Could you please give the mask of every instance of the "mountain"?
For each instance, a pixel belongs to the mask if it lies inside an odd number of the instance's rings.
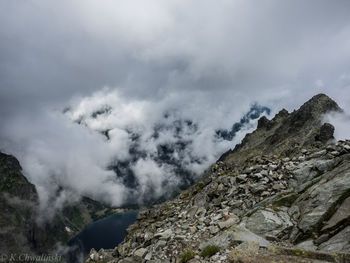
[[[318,94],[292,113],[282,110],[271,120],[261,116],[256,130],[246,136],[234,149],[227,152],[190,188],[182,192],[175,198],[139,212],[138,221],[129,227],[124,242],[112,250],[91,251],[86,262],[193,262],[239,262],[243,263],[278,262],[350,262],[350,140],[336,142],[333,136],[334,128],[330,123],[321,123],[322,115],[334,111],[342,111],[336,103],[324,94]]]
[[[35,186],[29,182],[23,174],[20,164],[15,157],[0,152],[0,230],[0,254],[5,254],[14,253],[18,255],[22,253],[36,254],[37,253],[46,253],[54,251],[59,243],[63,245],[71,238],[77,234],[84,226],[97,219],[111,214],[113,210],[91,199],[84,197],[79,202],[65,205],[63,211],[58,211],[53,220],[44,222],[39,220],[46,211],[40,211],[39,204],[39,197]]]
[[[18,249],[23,252],[27,252],[36,246],[33,238],[33,234],[35,231],[35,215],[34,211],[38,205],[38,196],[34,186],[22,175],[19,163],[14,157],[0,153],[0,206],[1,211],[0,218],[0,226],[1,230],[0,235],[0,253],[14,252],[18,252]]]
[[[250,121],[255,120],[261,117],[261,115],[265,114],[270,115],[271,110],[267,107],[256,104],[253,104],[248,112],[241,118],[239,122],[233,124],[231,130],[228,130],[220,129],[216,131],[217,136],[225,140],[232,141],[233,139],[236,135],[245,125],[249,124]]]

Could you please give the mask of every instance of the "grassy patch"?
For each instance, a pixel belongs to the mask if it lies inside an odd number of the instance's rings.
[[[214,245],[210,245],[210,246],[205,247],[200,254],[201,257],[210,257],[212,256],[218,252],[219,252],[220,248],[218,246]]]
[[[255,208],[249,211],[244,214],[244,217],[251,217],[254,213],[258,211],[258,208]]]
[[[290,207],[299,196],[298,194],[292,194],[285,196],[281,198],[280,199],[273,202],[272,205],[274,207]]]
[[[186,251],[182,254],[180,259],[180,263],[185,263],[194,258],[196,254],[192,250],[188,250]]]

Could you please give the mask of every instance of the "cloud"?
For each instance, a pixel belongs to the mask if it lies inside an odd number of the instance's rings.
[[[20,160],[26,175],[36,186],[38,190],[42,209],[46,215],[43,219],[52,217],[55,211],[62,207],[66,202],[75,202],[83,195],[117,206],[133,203],[147,203],[161,197],[168,197],[180,188],[187,187],[224,152],[238,143],[245,133],[255,127],[257,119],[253,120],[245,124],[234,139],[226,140],[217,136],[217,130],[232,125],[241,114],[232,112],[232,116],[221,126],[219,120],[225,118],[224,110],[212,110],[203,108],[199,110],[195,107],[182,107],[184,102],[175,100],[172,95],[162,101],[155,102],[125,98],[115,89],[104,89],[79,100],[74,99],[61,111],[38,112],[34,119],[31,113],[12,118],[1,131],[1,148],[15,154]],[[205,98],[200,98],[195,105],[201,102]]]
[[[184,101],[178,101],[171,95],[163,100],[156,102],[125,98],[116,90],[105,89],[79,101],[72,102],[71,106],[64,113],[71,121],[84,127],[97,136],[102,134],[106,137],[104,143],[113,153],[110,159],[104,157],[106,167],[112,168],[123,182],[129,189],[129,194],[136,200],[141,203],[146,200],[170,194],[179,187],[187,186],[196,178],[225,151],[234,146],[242,136],[234,137],[235,141],[224,140],[217,137],[216,130],[222,128],[217,120],[223,119],[224,115],[221,110],[212,110],[203,108],[199,110],[195,107],[183,107]],[[241,131],[242,135],[255,126],[257,120],[246,124]],[[225,123],[224,128],[233,124],[242,114],[232,114],[233,118],[227,118],[231,124]],[[200,98],[194,105],[202,104],[204,98]],[[191,99],[192,104],[197,99]],[[207,114],[203,115],[204,110]]]
[[[223,152],[232,147],[254,126],[253,122],[244,127],[231,142],[216,139],[216,129],[229,130],[249,109],[253,102],[271,108],[273,114],[283,107],[292,110],[317,93],[323,92],[329,95],[347,110],[349,104],[350,24],[348,17],[350,2],[346,0],[333,2],[325,0],[295,1],[264,0],[257,2],[242,0],[229,1],[141,0],[104,0],[50,1],[36,0],[19,1],[5,0],[0,2],[0,135],[0,149],[16,154],[29,178],[40,190],[43,203],[47,203],[61,185],[68,189],[66,195],[72,198],[71,193],[85,194],[118,205],[126,202],[127,196],[137,196],[137,190],[144,193],[152,190],[158,195],[165,193],[170,182],[179,182],[175,165],[169,162],[179,162],[193,180]],[[120,173],[134,172],[134,178],[115,176],[116,171]],[[134,180],[141,182],[136,190],[126,186],[126,182],[135,184]],[[158,158],[169,158],[167,162],[159,162]],[[138,160],[132,160],[136,153]],[[175,151],[169,152],[170,145]],[[159,134],[154,137],[155,129]]]
[[[334,136],[337,140],[346,140],[350,139],[349,133],[350,129],[350,116],[348,113],[344,112],[340,113],[336,112],[331,112],[333,113],[326,114],[323,118],[323,122],[327,122],[330,123],[335,127]]]
[[[113,151],[107,143],[105,145],[103,136],[94,134],[80,125],[73,123],[59,112],[44,112],[32,119],[31,116],[22,116],[15,118],[2,129],[2,141],[8,143],[2,147],[14,153],[20,160],[26,175],[32,183],[34,183],[39,191],[42,205],[46,208],[51,198],[56,195],[61,187],[79,194],[88,195],[100,200],[112,203],[117,205],[123,202],[123,196],[126,195],[125,188],[119,184],[113,184],[116,180],[113,172],[105,170],[105,164],[111,160]],[[101,186],[104,190],[99,192],[94,189]],[[73,202],[75,198],[71,198]]]

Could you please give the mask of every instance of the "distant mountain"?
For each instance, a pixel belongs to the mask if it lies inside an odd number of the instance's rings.
[[[235,123],[232,127],[231,130],[217,130],[216,133],[219,138],[223,138],[225,140],[232,141],[238,131],[240,131],[244,125],[247,125],[251,120],[255,120],[261,117],[262,114],[270,115],[271,110],[267,107],[261,106],[257,104],[254,104],[249,111],[249,112],[244,115],[239,122]]]

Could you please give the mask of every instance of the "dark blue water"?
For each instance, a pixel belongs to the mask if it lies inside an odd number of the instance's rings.
[[[112,215],[108,217],[94,222],[89,225],[81,231],[78,235],[68,242],[68,244],[72,249],[69,255],[69,262],[79,262],[82,258],[86,258],[91,249],[91,248],[95,248],[97,251],[102,248],[107,249],[111,249],[115,248],[118,244],[122,242],[125,237],[127,227],[136,221],[138,211],[132,211],[124,213]]]

